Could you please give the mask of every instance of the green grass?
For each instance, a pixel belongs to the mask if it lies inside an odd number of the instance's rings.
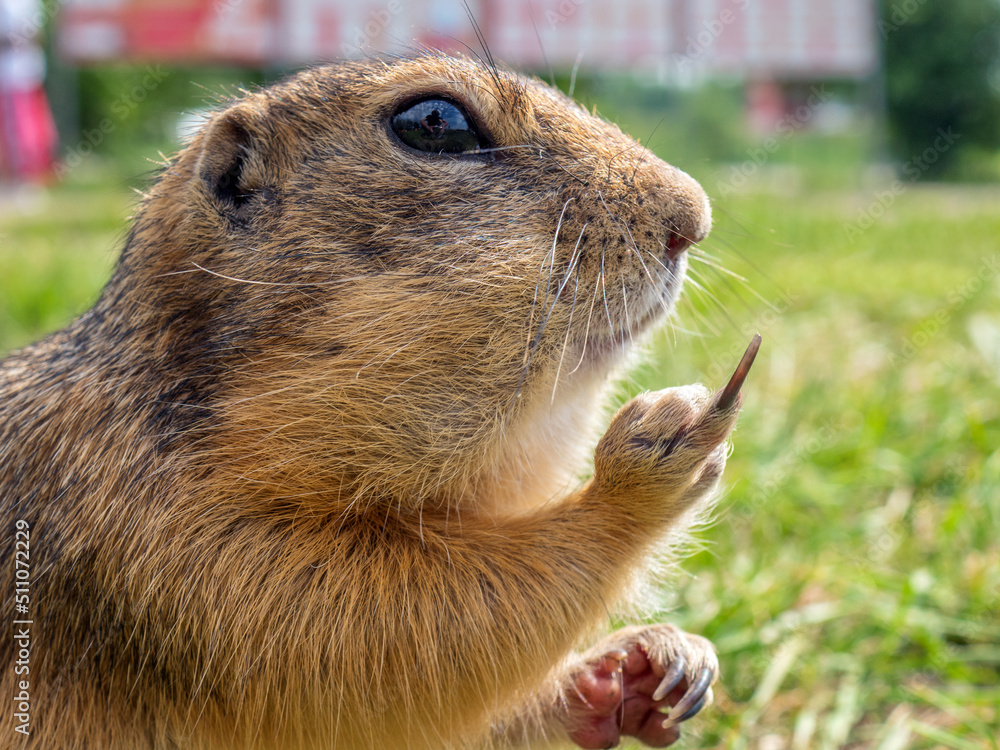
[[[630,390],[703,380],[714,387],[724,382],[755,329],[765,342],[749,382],[717,524],[699,534],[706,548],[683,563],[672,619],[717,643],[724,671],[715,707],[690,724],[685,746],[759,750],[846,748],[1000,748],[1000,304],[1000,194],[998,190],[909,186],[871,227],[852,240],[844,228],[872,205],[874,192],[734,193],[716,202],[716,227],[692,273],[704,291],[690,287],[674,328],[661,334],[652,361],[637,372]],[[58,187],[37,214],[21,216],[0,205],[0,353],[64,324],[93,300],[109,271],[132,199],[123,184],[106,181],[91,187]],[[740,282],[716,268],[721,265],[746,279]]]
[[[74,316],[89,307],[109,275],[124,233],[125,221],[132,199],[121,185],[105,182],[97,185],[60,187],[47,196],[40,194],[19,198],[9,195],[0,196],[0,357],[11,349],[30,343],[42,334],[63,326]]]

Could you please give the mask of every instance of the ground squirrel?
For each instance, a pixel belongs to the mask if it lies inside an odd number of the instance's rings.
[[[718,483],[738,408],[696,385],[641,395],[620,409],[594,451],[609,379],[644,332],[665,316],[680,290],[688,246],[710,230],[710,208],[700,185],[556,90],[482,62],[433,54],[338,64],[309,70],[222,107],[166,167],[137,210],[116,270],[94,307],[65,328],[0,364],[0,502],[6,529],[1,576],[5,613],[15,612],[15,522],[30,542],[30,745],[41,748],[433,748],[573,742],[606,748],[628,733],[651,745],[669,745],[709,695],[718,667],[711,644],[668,625],[627,628],[577,654],[663,540],[683,528]],[[18,694],[17,642],[4,643],[3,695]],[[7,726],[0,747],[20,746],[25,738]],[[579,483],[592,455],[593,478]]]

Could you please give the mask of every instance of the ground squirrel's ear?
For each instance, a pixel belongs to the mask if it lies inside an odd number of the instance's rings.
[[[196,168],[198,176],[217,203],[221,212],[240,223],[246,223],[274,197],[276,181],[268,169],[267,139],[255,128],[254,113],[237,106],[216,117],[207,127],[202,140],[202,148]]]

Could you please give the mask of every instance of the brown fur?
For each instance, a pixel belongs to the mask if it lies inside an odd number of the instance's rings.
[[[592,448],[608,378],[636,337],[661,318],[678,293],[686,258],[671,259],[667,243],[703,238],[710,223],[706,197],[694,181],[545,85],[463,60],[426,55],[416,59],[351,63],[310,70],[222,109],[164,171],[137,213],[118,267],[96,305],[72,325],[0,364],[0,506],[8,529],[17,518],[31,522],[33,644],[31,674],[33,746],[43,748],[436,748],[490,741],[562,736],[558,696],[576,662],[570,651],[600,622],[658,543],[685,520],[716,483],[735,414],[711,415],[702,389],[646,394],[625,407],[598,447],[594,480],[574,490]],[[459,100],[502,149],[491,158],[426,156],[403,149],[384,123],[396,105],[425,92]],[[13,535],[5,536],[0,577],[5,613],[13,612]],[[2,695],[14,693],[13,667],[2,667]],[[13,664],[12,641],[6,638],[0,663]],[[18,746],[19,736],[7,730],[0,747]],[[677,430],[691,438],[666,446]]]

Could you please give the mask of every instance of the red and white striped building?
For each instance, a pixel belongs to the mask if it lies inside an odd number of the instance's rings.
[[[665,77],[728,74],[756,79],[833,78],[866,78],[878,65],[875,0],[548,0],[468,0],[468,4],[495,57],[517,68],[570,68],[580,59],[588,69],[637,70]],[[125,59],[293,64],[361,55],[366,51],[403,51],[418,44],[447,49],[480,49],[473,29],[460,0],[129,0],[65,0],[58,25],[60,50],[68,59],[79,62]]]

